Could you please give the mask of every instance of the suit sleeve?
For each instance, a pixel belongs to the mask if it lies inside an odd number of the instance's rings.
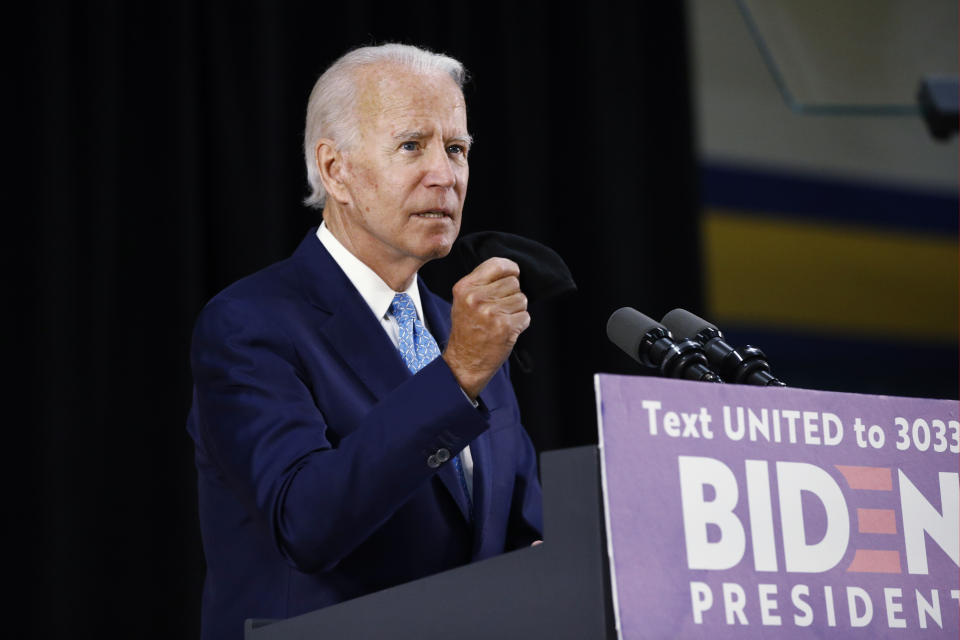
[[[380,400],[334,448],[327,424],[310,391],[294,343],[284,331],[253,304],[243,300],[216,299],[205,308],[196,325],[191,352],[200,435],[204,446],[236,494],[265,522],[278,547],[294,566],[306,572],[331,568],[385,522],[436,471],[427,464],[428,457],[441,447],[456,453],[487,428],[490,415],[469,405],[445,362],[439,357]]]

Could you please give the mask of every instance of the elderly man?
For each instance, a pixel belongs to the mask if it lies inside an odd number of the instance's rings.
[[[454,286],[452,307],[428,291],[416,275],[423,263],[447,255],[458,233],[467,186],[470,143],[462,86],[464,70],[458,61],[413,47],[388,45],[354,50],[335,62],[319,79],[308,102],[305,147],[311,206],[323,206],[323,225],[309,232],[292,257],[229,286],[205,307],[196,323],[191,356],[196,389],[187,429],[195,441],[201,527],[208,569],[203,598],[203,637],[240,638],[244,618],[285,618],[533,543],[541,534],[540,496],[534,451],[522,426],[505,362],[518,336],[530,324],[516,264],[498,257],[484,262]]]

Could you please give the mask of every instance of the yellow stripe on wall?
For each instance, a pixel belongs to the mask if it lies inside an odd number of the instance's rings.
[[[714,322],[859,335],[865,337],[921,338],[939,341],[957,341],[958,334],[958,247],[956,237],[925,233],[880,230],[875,228],[801,221],[717,209],[704,212],[703,224],[705,282],[709,312]]]

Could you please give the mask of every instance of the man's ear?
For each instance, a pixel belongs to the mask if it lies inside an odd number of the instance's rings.
[[[315,149],[315,161],[322,181],[328,196],[343,204],[348,203],[350,199],[349,192],[345,185],[346,173],[342,151],[338,150],[333,140],[322,138],[317,143]]]

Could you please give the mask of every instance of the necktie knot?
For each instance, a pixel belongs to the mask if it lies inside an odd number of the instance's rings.
[[[397,293],[392,300],[390,307],[392,315],[395,317],[398,323],[403,324],[413,321],[416,317],[416,309],[412,299],[407,293]]]

